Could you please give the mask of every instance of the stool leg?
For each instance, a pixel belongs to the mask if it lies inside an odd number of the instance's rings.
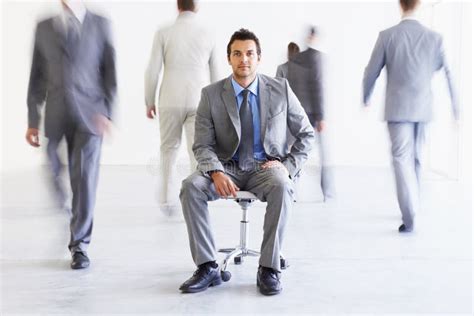
[[[227,254],[221,266],[221,271],[225,271],[226,270],[230,260],[234,257],[243,253],[242,250],[243,249],[237,248],[233,251]]]
[[[242,249],[246,249],[247,247],[249,235],[248,232],[248,223],[250,222],[242,220],[240,223],[240,246]],[[245,210],[244,212],[246,212]]]
[[[218,250],[218,252],[227,253],[229,253],[235,250],[237,248],[222,248]]]
[[[260,252],[253,250],[247,249],[247,255],[254,256],[260,256]]]
[[[282,254],[280,254],[280,268],[283,270],[287,269],[290,265],[287,259],[286,260]]]

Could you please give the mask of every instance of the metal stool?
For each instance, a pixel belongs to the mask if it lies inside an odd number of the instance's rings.
[[[230,281],[231,273],[227,269],[229,262],[233,259],[235,264],[238,265],[242,263],[245,256],[260,256],[260,252],[247,248],[249,236],[249,230],[248,209],[253,202],[259,199],[254,194],[248,191],[237,191],[237,197],[230,196],[226,198],[234,200],[240,205],[242,212],[242,218],[240,222],[240,244],[233,248],[222,248],[217,251],[227,254],[220,267],[221,271],[221,277],[224,282]],[[280,261],[281,269],[286,269],[289,265],[286,259],[285,259],[280,254]]]

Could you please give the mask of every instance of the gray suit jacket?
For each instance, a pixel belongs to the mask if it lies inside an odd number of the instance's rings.
[[[365,70],[363,82],[363,100],[366,105],[374,88],[375,82],[384,66],[387,71],[387,81],[385,101],[385,120],[395,122],[426,122],[432,120],[432,103],[431,80],[435,71],[444,68],[451,97],[453,113],[458,118],[458,105],[451,78],[450,72],[446,62],[441,36],[427,28],[415,20],[408,19],[402,21],[397,25],[380,32],[369,62]]]
[[[312,48],[308,48],[308,49],[293,56],[288,63],[288,73],[287,77],[289,84],[301,103],[311,122],[312,126],[316,126],[316,122],[324,119],[323,101],[323,70],[322,53]]]
[[[273,78],[259,74],[259,85],[261,138],[265,152],[269,158],[279,159],[288,168],[291,178],[298,174],[310,151],[314,137],[314,132],[302,107],[285,79],[279,78]],[[240,142],[241,129],[239,115],[233,88],[231,82],[231,76],[205,87],[202,91],[195,124],[195,137],[193,149],[198,165],[198,169],[204,173],[213,170],[224,170],[222,163],[230,160],[237,150]],[[287,128],[296,139],[289,153],[287,149]]]
[[[274,76],[282,78],[287,78],[288,72],[288,62],[285,62],[277,67],[276,75]]]
[[[36,29],[32,64],[28,92],[28,124],[30,128],[38,128],[40,119],[39,107],[46,101],[45,118],[45,135],[50,138],[60,138],[68,127],[73,124],[82,131],[94,134],[99,134],[93,118],[100,113],[111,119],[113,105],[116,93],[115,52],[111,41],[110,26],[108,20],[87,10],[81,29],[81,36],[75,52],[68,52],[66,45],[66,31],[60,15],[39,22]]]

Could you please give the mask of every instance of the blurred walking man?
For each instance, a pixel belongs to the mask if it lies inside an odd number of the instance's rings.
[[[160,176],[158,186],[158,200],[160,209],[165,215],[174,216],[180,214],[177,188],[176,161],[184,129],[186,136],[187,147],[192,173],[197,166],[192,151],[192,146],[194,139],[194,125],[201,89],[208,84],[217,80],[217,70],[214,48],[214,40],[209,31],[204,28],[197,18],[197,8],[194,0],[177,0],[179,14],[175,22],[171,26],[158,30],[155,35],[149,63],[145,76],[145,97],[147,109],[147,117],[151,119],[158,115],[160,130]],[[157,86],[162,68],[163,68],[163,77],[159,94],[158,107],[156,102]]]
[[[454,117],[458,120],[458,105],[449,69],[446,63],[442,39],[440,35],[422,25],[416,18],[415,13],[420,0],[399,0],[402,11],[402,19],[400,23],[380,33],[365,71],[363,82],[363,102],[367,106],[376,81],[382,69],[386,66],[387,74],[387,80],[385,102],[385,116],[392,146],[391,150],[394,168],[398,201],[402,216],[402,224],[398,229],[400,233],[412,232],[415,224],[414,218],[420,206],[419,192],[420,180],[420,158],[426,124],[432,119],[432,101],[431,82],[434,72],[443,68],[445,72],[450,93]]]
[[[107,129],[112,115],[116,92],[115,53],[111,38],[110,24],[108,20],[87,10],[81,1],[70,1],[62,0],[62,14],[39,22],[36,29],[33,57],[28,92],[28,126],[26,137],[29,144],[35,147],[40,147],[39,133],[40,119],[39,106],[46,102],[44,125],[45,135],[48,139],[48,153],[55,173],[59,173],[60,165],[56,152],[60,141],[64,138],[67,144],[70,180],[72,189],[72,216],[70,225],[71,235],[69,246],[72,256],[71,269],[87,268],[90,262],[86,252],[91,239],[93,216],[99,172],[100,154],[103,134]]]

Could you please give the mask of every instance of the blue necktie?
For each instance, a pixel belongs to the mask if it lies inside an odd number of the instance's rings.
[[[239,147],[239,167],[241,170],[248,171],[252,169],[254,164],[254,152],[253,148],[254,136],[253,120],[249,102],[248,103],[249,90],[246,89],[242,91],[243,99],[240,109],[239,113],[241,126],[241,135]]]

